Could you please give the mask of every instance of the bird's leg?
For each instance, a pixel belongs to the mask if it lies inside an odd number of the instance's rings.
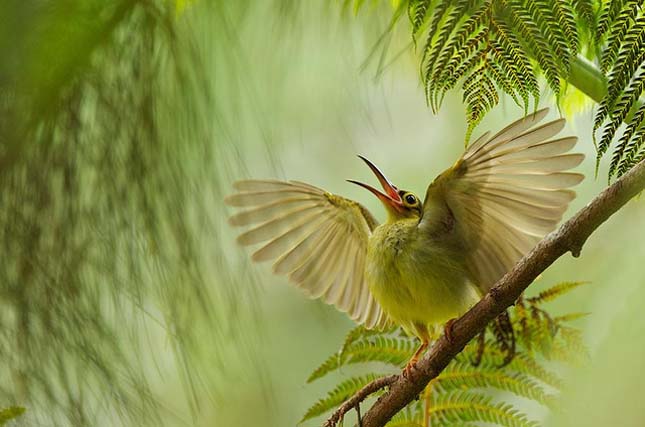
[[[420,357],[427,348],[429,344],[429,340],[426,338],[422,338],[422,342],[421,344],[406,365],[403,372],[405,377],[409,378],[413,367],[415,366],[418,361]]]
[[[516,346],[514,330],[507,310],[496,318],[493,327],[499,345],[503,353],[505,353],[503,362],[500,367],[503,367],[509,364],[515,356]]]
[[[456,318],[451,318],[453,319],[448,320],[445,325],[444,328],[444,334],[449,343],[451,344],[454,342],[453,339],[453,329],[454,323],[456,320]]]
[[[485,345],[486,343],[485,339],[486,333],[486,328],[480,332],[478,336],[478,341],[477,352],[475,355],[475,359],[471,361],[471,365],[475,367],[479,366],[482,360],[485,349]]]

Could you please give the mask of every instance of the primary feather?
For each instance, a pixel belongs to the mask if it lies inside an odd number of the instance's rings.
[[[274,260],[273,271],[277,274],[287,275],[292,282],[312,297],[319,298],[345,312],[354,320],[368,328],[381,327],[387,322],[387,318],[370,293],[363,274],[367,243],[376,222],[369,212],[358,203],[329,193],[308,184],[294,181],[249,180],[236,182],[234,186],[238,192],[224,199],[227,204],[244,209],[229,219],[230,225],[252,227],[237,238],[241,245],[262,245],[252,254],[252,259],[259,262]]]

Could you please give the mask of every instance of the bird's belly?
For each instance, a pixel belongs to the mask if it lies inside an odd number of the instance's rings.
[[[410,333],[418,335],[421,328],[431,330],[436,326],[462,314],[480,299],[480,295],[476,288],[468,279],[463,266],[453,260],[454,255],[431,251],[421,254],[417,252],[394,251],[387,248],[381,248],[368,254],[366,270],[366,278],[371,291],[383,309],[394,322],[402,326]]]

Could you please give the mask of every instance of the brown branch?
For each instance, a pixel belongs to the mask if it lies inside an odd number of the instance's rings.
[[[495,284],[486,296],[466,313],[452,324],[451,341],[442,336],[419,362],[409,376],[397,375],[386,377],[391,389],[381,396],[363,417],[362,427],[383,427],[394,415],[419,396],[429,382],[440,374],[449,363],[488,323],[516,301],[524,290],[533,282],[535,278],[561,256],[570,251],[574,257],[579,256],[582,246],[593,232],[614,213],[645,188],[645,159],[630,171],[602,192],[586,206],[556,230],[544,238],[535,248],[522,258],[514,268]],[[347,412],[371,393],[368,389],[374,383],[370,383],[344,404],[324,426],[333,426],[343,415],[337,416],[343,408]]]
[[[346,413],[355,408],[358,410],[358,405],[370,395],[381,389],[390,385],[398,379],[399,375],[394,374],[385,377],[379,378],[367,384],[358,391],[349,399],[342,404],[323,425],[323,427],[335,427],[343,418]],[[359,425],[363,425],[360,422],[360,412],[358,412],[359,421]]]

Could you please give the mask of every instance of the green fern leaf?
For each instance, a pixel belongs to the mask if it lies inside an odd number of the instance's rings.
[[[479,123],[485,114],[499,102],[499,97],[496,89],[492,81],[486,72],[486,67],[484,66],[474,72],[463,82],[463,100],[466,105],[468,126],[466,134],[466,143],[468,142],[473,130]]]
[[[325,376],[331,372],[338,370],[342,365],[341,355],[337,353],[330,356],[310,374],[310,375],[305,382],[310,383]]]
[[[645,69],[642,69],[639,74],[635,77],[624,91],[609,115],[610,121],[605,127],[603,133],[600,143],[601,146],[609,145],[615,135],[618,128],[627,117],[629,112],[635,103],[645,91]],[[627,147],[627,139],[621,139],[613,153],[609,171],[609,179],[614,175]]]
[[[350,378],[342,382],[332,390],[323,398],[318,401],[308,409],[303,417],[300,421],[301,423],[307,420],[323,414],[337,407],[367,384],[380,377],[379,375],[373,374],[366,374],[368,375],[359,376]]]
[[[516,77],[519,82],[521,90],[529,94],[534,98],[536,105],[540,95],[538,83],[530,61],[517,37],[503,20],[498,20],[494,19],[491,23],[491,28],[495,35],[492,45],[495,49],[495,54],[499,54],[501,58],[499,62],[506,62],[508,69],[516,70]]]
[[[531,20],[540,31],[540,37],[546,39],[553,52],[556,63],[562,64],[564,72],[568,70],[571,59],[572,53],[569,49],[569,44],[573,42],[567,39],[561,26],[563,24],[558,18],[556,14],[558,7],[553,3],[543,0],[535,0],[524,3],[523,7],[530,13]],[[577,35],[574,28],[575,39]]]
[[[595,19],[594,6],[592,0],[573,0],[572,4],[577,15],[582,18],[582,22],[584,22],[592,33],[595,33],[596,25]]]
[[[428,11],[429,11],[432,0],[411,0],[408,5],[408,14],[410,22],[412,26],[412,34],[414,39],[426,20]]]
[[[477,393],[460,391],[439,395],[428,410],[428,412],[432,418],[433,426],[437,422],[441,425],[449,425],[453,423],[476,422],[488,423],[510,427],[537,427],[538,423],[528,420],[527,416],[516,410],[510,405],[502,403],[494,403],[492,397]]]
[[[639,1],[629,1],[623,8],[610,28],[606,49],[603,50],[600,63],[602,71],[606,72],[610,69],[617,57],[622,42],[628,30],[633,24],[636,19],[640,6]]]
[[[527,301],[533,304],[542,304],[553,300],[561,296],[582,285],[588,284],[590,282],[580,281],[571,281],[569,282],[562,282],[555,285],[541,292],[536,296],[528,298],[527,297]]]
[[[475,367],[468,361],[458,361],[458,362],[450,364],[448,368],[438,376],[434,384],[444,391],[458,390],[487,389],[495,389],[512,393],[518,396],[524,397],[535,401],[547,406],[551,405],[553,398],[545,393],[544,389],[530,378],[523,375],[514,374],[510,375],[504,370],[497,369],[494,365],[489,366],[481,365]]]
[[[516,86],[514,85],[519,83],[514,72],[502,61],[496,62],[492,57],[487,62],[487,70],[489,75],[496,85],[512,98],[517,105],[526,109],[528,108],[528,94]],[[521,98],[522,98],[522,102],[518,97],[518,91]],[[497,59],[502,59],[498,57]]]
[[[424,426],[422,405],[417,402],[410,405],[403,410],[396,414],[386,425],[386,427],[427,427]]]
[[[621,93],[622,89],[626,87],[637,69],[645,59],[645,49],[642,48],[645,46],[645,16],[641,16],[636,20],[634,24],[628,31],[624,38],[619,52],[613,67],[608,76],[608,88],[607,101],[608,105],[613,105],[616,99]]]
[[[508,0],[511,7],[510,14],[509,28],[515,33],[520,35],[526,47],[532,51],[534,57],[540,66],[549,86],[555,94],[560,93],[560,67],[550,47],[550,42],[544,38],[538,25],[533,21],[531,16],[524,8],[522,2],[515,0]]]
[[[488,35],[488,31],[484,26],[475,33],[451,59],[444,68],[445,70],[440,79],[432,81],[427,86],[427,97],[434,109],[438,108],[441,103],[443,94],[454,87],[460,79],[473,71],[484,60],[488,53],[488,48],[485,41]]]
[[[613,0],[606,2],[602,2],[602,7],[600,17],[598,23],[598,28],[596,36],[597,43],[603,38],[610,28],[615,19],[621,11],[625,1],[619,0]]]
[[[438,85],[448,77],[453,70],[471,54],[480,43],[484,41],[487,35],[487,31],[485,19],[487,14],[490,9],[490,3],[485,2],[467,19],[463,23],[452,38],[442,48],[439,54],[431,77],[428,79]],[[447,66],[450,60],[451,66]]]
[[[460,20],[471,6],[471,1],[467,0],[460,0],[447,9],[438,24],[435,33],[429,33],[433,36],[432,40],[428,38],[428,42],[425,47],[422,61],[424,83],[427,87],[432,85],[434,81],[432,77],[437,64],[440,60],[440,53],[444,50],[445,46]],[[432,104],[435,109],[436,105]]]
[[[636,154],[639,148],[643,143],[642,133],[639,138],[640,131],[645,120],[645,104],[642,104],[638,109],[630,121],[622,135],[618,143],[618,147],[626,146],[624,154],[618,168],[618,176],[623,175],[633,165],[637,163],[636,158]]]
[[[554,12],[555,17],[557,21],[557,25],[562,29],[562,33],[568,49],[568,58],[571,58],[577,54],[579,50],[579,38],[576,21],[574,15],[573,6],[567,1],[555,1],[551,6]]]
[[[371,362],[379,362],[399,367],[403,366],[410,358],[416,349],[416,345],[411,339],[377,336],[372,338],[358,341],[347,348],[345,352],[346,357],[345,364],[351,364]]]

